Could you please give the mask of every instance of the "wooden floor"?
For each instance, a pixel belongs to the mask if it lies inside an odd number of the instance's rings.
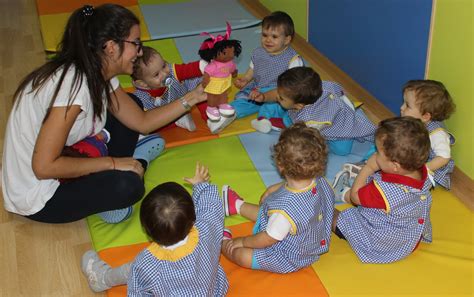
[[[8,213],[0,205],[0,296],[62,296],[102,296],[91,292],[80,270],[79,260],[83,252],[91,248],[90,240],[85,221],[60,225],[51,225],[32,222],[19,216]],[[2,39],[0,47],[0,155],[3,151],[3,145],[6,122],[12,105],[12,96],[20,80],[27,74],[45,61],[45,55],[40,34],[35,0],[0,0],[0,35]]]
[[[54,225],[35,223],[16,215],[10,214],[0,206],[0,296],[101,296],[90,291],[80,269],[80,257],[91,245],[85,220],[70,224]],[[46,61],[40,34],[38,19],[34,0],[0,0],[0,36],[2,37],[0,53],[0,155],[3,149],[4,132],[8,115],[12,105],[12,96],[20,80],[33,69]],[[337,70],[333,69],[328,61],[301,39],[297,36],[293,45],[321,74],[324,79],[330,78],[339,82],[356,98],[363,98],[368,116],[374,121],[391,116],[390,112],[356,84]],[[260,17],[268,12],[255,2],[247,8]],[[246,5],[252,0],[240,0]]]

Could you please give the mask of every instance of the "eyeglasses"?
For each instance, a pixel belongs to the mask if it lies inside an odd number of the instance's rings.
[[[142,41],[138,40],[128,41],[130,40],[117,40],[119,41],[133,44],[137,47],[137,51],[138,53],[142,50],[143,46],[143,45]]]

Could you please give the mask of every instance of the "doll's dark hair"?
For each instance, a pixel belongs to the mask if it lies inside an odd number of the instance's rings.
[[[412,171],[420,169],[426,162],[430,153],[430,144],[429,133],[425,125],[421,120],[408,116],[403,117],[397,117],[386,119],[380,122],[377,130],[375,134],[375,139],[380,141],[381,147],[377,147],[378,150],[382,150],[390,161],[399,163],[401,167],[407,170]]]
[[[234,53],[235,57],[239,56],[242,50],[241,45],[239,40],[221,40],[223,41],[216,42],[213,47],[213,48],[202,49],[198,51],[199,56],[204,60],[208,62],[209,62],[216,57],[219,53],[223,52],[226,48],[233,47],[234,49]],[[212,38],[207,38],[204,42],[212,41]]]
[[[302,104],[306,105],[315,103],[319,99],[323,92],[321,79],[318,73],[311,68],[302,66],[303,67],[295,67],[287,70],[278,76],[277,83],[278,88],[289,98],[294,101],[295,104]]]
[[[185,238],[189,233],[196,220],[195,207],[191,195],[180,185],[175,182],[166,182],[155,187],[152,191],[147,194],[142,203],[140,210],[140,220],[145,233],[155,242],[161,245],[168,246],[175,244]]]
[[[443,121],[449,118],[454,111],[456,107],[450,94],[442,82],[432,80],[410,80],[403,86],[403,93],[410,91],[414,91],[417,105],[421,114],[430,113],[432,121]]]
[[[326,169],[328,150],[324,137],[320,134],[319,130],[307,126],[302,122],[298,122],[283,130],[279,138],[278,143],[273,146],[273,159],[277,166],[282,177],[289,177],[297,180],[301,180],[323,176]]]

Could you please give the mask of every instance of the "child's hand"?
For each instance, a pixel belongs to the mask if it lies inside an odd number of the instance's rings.
[[[193,185],[204,182],[207,182],[210,178],[209,172],[207,167],[203,165],[201,165],[198,161],[196,165],[195,176],[191,178],[189,178],[185,177],[184,180],[189,183]]]
[[[208,73],[204,73],[203,76],[202,83],[201,83],[204,88],[206,88],[207,84],[208,85],[210,81],[210,75]]]
[[[222,249],[221,247],[222,252],[226,255],[231,255],[232,253],[235,249],[243,247],[243,238],[235,238],[237,239],[227,240],[223,240],[222,245]]]
[[[265,101],[265,97],[263,93],[260,92],[256,89],[255,89],[251,91],[249,95],[249,98],[257,102],[263,102]]]
[[[204,92],[204,87],[201,85],[203,84],[200,84],[196,86],[196,88],[189,92],[184,96],[183,96],[189,104],[193,105],[192,106],[196,104],[207,100],[207,93]]]
[[[237,88],[241,89],[245,87],[249,82],[250,81],[242,77],[235,79],[234,84]]]

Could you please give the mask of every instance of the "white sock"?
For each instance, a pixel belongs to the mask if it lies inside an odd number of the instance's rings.
[[[237,199],[235,203],[235,206],[238,214],[240,214],[240,210],[242,206],[244,203],[244,201],[240,199]]]

